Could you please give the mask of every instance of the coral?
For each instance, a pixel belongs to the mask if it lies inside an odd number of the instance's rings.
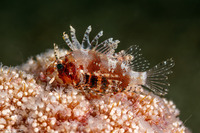
[[[76,38],[75,29],[70,25],[71,33],[71,41],[66,33],[63,34],[63,38],[71,50],[59,50],[57,45],[54,44],[54,50],[50,50],[42,54],[36,56],[36,59],[30,58],[26,63],[16,67],[12,67],[0,66],[0,132],[47,132],[56,133],[65,132],[73,133],[77,132],[92,133],[96,132],[113,133],[167,133],[179,133],[190,132],[178,117],[180,112],[176,107],[173,102],[159,96],[167,94],[167,75],[171,73],[171,69],[175,64],[173,60],[169,59],[160,63],[154,67],[147,70],[149,63],[142,57],[138,46],[131,46],[128,50],[115,53],[115,49],[117,48],[119,41],[111,38],[99,44],[98,39],[103,35],[102,31],[98,33],[92,41],[89,40],[89,34],[91,31],[91,25],[87,29],[81,44]],[[142,88],[149,88],[150,92]],[[84,43],[88,43],[86,49]],[[96,43],[95,47],[92,43]]]
[[[56,83],[49,84],[51,77],[45,76],[46,69],[55,59],[53,49],[43,54],[36,56],[36,60],[29,59],[28,62],[16,68],[1,66],[0,73],[0,132],[68,132],[72,133],[77,132],[86,132],[90,133],[95,132],[103,132],[107,133],[111,132],[116,133],[130,132],[141,133],[149,133],[172,132],[180,133],[189,132],[182,122],[178,117],[179,111],[176,107],[173,102],[160,97],[152,93],[144,94],[129,92],[120,92],[113,95],[108,94],[98,97],[87,96],[89,95],[87,93],[83,93],[79,90],[71,86],[64,88],[56,85]],[[59,55],[65,55],[65,50],[61,50]]]

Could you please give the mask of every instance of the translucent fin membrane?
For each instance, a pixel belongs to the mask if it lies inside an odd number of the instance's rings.
[[[71,26],[70,27],[70,31],[72,43],[70,40],[67,34],[63,33],[63,38],[64,40],[70,48],[71,50],[84,49],[90,49],[95,50],[102,53],[107,54],[114,54],[116,48],[117,48],[119,41],[120,40],[114,40],[114,42],[112,38],[110,38],[108,39],[99,44],[98,43],[99,38],[103,35],[103,31],[100,31],[94,38],[90,43],[89,36],[89,35],[92,29],[90,25],[86,30],[81,44],[79,42],[76,37],[75,33],[75,29]],[[86,47],[87,48],[84,48],[85,44],[87,44]],[[92,45],[93,44],[95,45]]]
[[[121,41],[117,40],[113,41],[113,38],[110,38],[101,43],[95,46],[95,50],[102,53],[107,54],[114,54],[115,50],[118,46],[118,43]]]
[[[97,45],[92,49],[94,50],[98,49],[99,51],[105,47],[107,45],[113,41],[113,38],[110,38],[104,41],[99,44],[95,44]]]
[[[172,73],[171,69],[175,64],[173,60],[174,59],[169,59],[167,60],[162,62],[157,65],[151,69],[147,71],[147,75],[146,84],[145,83],[144,87],[149,89],[155,93],[155,94],[159,95],[163,95],[167,94],[168,89],[168,85],[169,87],[170,85],[167,80],[169,78],[166,76]]]
[[[134,45],[130,46],[125,52],[125,55],[132,55],[133,57],[131,62],[130,63],[131,67],[132,66],[133,71],[141,72],[146,71],[149,67],[150,63],[146,60],[145,59],[140,52],[141,52],[141,50],[138,45]]]

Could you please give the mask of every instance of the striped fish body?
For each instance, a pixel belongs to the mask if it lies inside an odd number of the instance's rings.
[[[122,66],[122,62],[120,62],[115,58],[116,59],[111,59],[105,55],[102,55],[102,54],[92,50],[87,51],[83,51],[79,50],[78,51],[74,51],[65,56],[60,62],[60,63],[62,67],[59,67],[58,71],[58,75],[64,85],[73,85],[78,87],[76,88],[80,88],[82,87],[83,89],[87,88],[89,92],[96,93],[113,93],[121,91],[129,85],[130,79],[130,74],[129,74],[131,70],[123,70],[121,66]]]
[[[150,69],[148,61],[143,58],[141,52],[140,54],[141,49],[136,45],[131,46],[127,50],[123,50],[118,53],[115,53],[115,49],[117,48],[119,41],[110,38],[100,43],[98,43],[99,38],[103,35],[103,31],[101,31],[96,35],[92,41],[89,40],[89,34],[91,31],[91,25],[87,28],[81,44],[76,38],[75,29],[70,25],[71,41],[67,34],[63,33],[63,38],[71,50],[66,52],[65,56],[60,57],[58,47],[54,43],[54,50],[55,60],[53,64],[48,67],[47,72],[47,77],[51,77],[50,83],[54,82],[58,85],[62,85],[66,86],[71,85],[79,89],[86,90],[95,94],[114,93],[121,92],[128,89],[133,88],[133,86],[140,86],[149,90],[158,95],[163,95],[167,94],[168,89],[167,88],[169,85],[167,79],[168,79],[167,75],[172,73],[171,69],[175,64],[172,58],[162,62]]]

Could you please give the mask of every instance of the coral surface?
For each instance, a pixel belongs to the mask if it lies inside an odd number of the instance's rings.
[[[72,133],[79,132],[94,133],[92,132],[119,133],[129,132],[132,133],[180,133],[189,132],[182,122],[178,117],[179,115],[179,111],[176,107],[173,102],[160,97],[152,93],[143,94],[131,92],[120,92],[113,95],[107,94],[98,97],[94,97],[71,86],[65,87],[57,86],[55,83],[49,84],[50,78],[45,76],[46,69],[55,60],[54,51],[50,50],[45,53],[38,55],[35,60],[31,58],[28,62],[16,68],[1,66],[0,71],[0,131],[3,132],[61,132],[68,132]],[[65,50],[60,50],[60,56],[65,55]],[[141,89],[138,85],[136,89]]]

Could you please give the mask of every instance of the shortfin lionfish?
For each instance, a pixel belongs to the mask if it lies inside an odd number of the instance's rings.
[[[167,94],[169,84],[167,80],[168,79],[167,75],[173,72],[170,70],[175,64],[173,60],[169,59],[160,63],[153,67],[154,68],[149,69],[149,64],[147,60],[145,60],[141,53],[141,49],[136,45],[131,46],[127,50],[123,50],[118,53],[114,53],[120,41],[118,40],[113,40],[113,38],[110,38],[100,43],[99,42],[99,38],[103,35],[103,31],[101,31],[96,35],[92,41],[90,41],[89,36],[92,29],[90,25],[86,30],[83,39],[81,43],[77,40],[74,27],[70,26],[71,40],[65,32],[63,34],[63,38],[66,43],[70,49],[66,51],[66,55],[61,57],[59,55],[59,51],[58,46],[54,43],[54,49],[55,61],[49,66],[47,70],[47,74],[50,75],[54,72],[56,72],[56,76],[53,76],[49,82],[51,83],[55,82],[62,86],[72,86],[86,91],[93,94],[99,95],[108,94],[108,93],[113,94],[124,91],[125,91],[128,87],[130,91],[131,85],[140,86],[143,88],[147,88],[157,95],[163,95]]]

